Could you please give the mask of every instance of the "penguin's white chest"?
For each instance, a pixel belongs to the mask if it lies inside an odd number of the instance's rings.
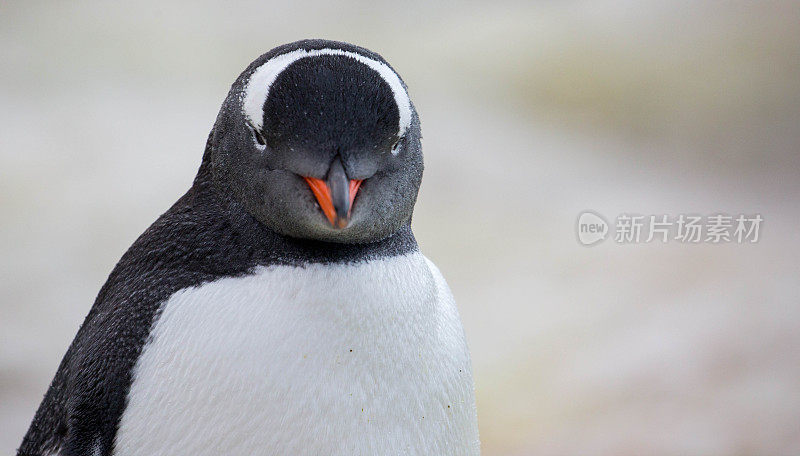
[[[459,318],[450,291],[434,266],[418,253],[412,254],[350,265],[271,266],[258,269],[253,275],[223,279],[179,291],[165,303],[135,368],[127,403],[115,441],[115,456],[144,455],[471,455],[480,453],[470,362]]]

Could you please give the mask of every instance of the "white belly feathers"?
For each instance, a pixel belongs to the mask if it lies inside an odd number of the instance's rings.
[[[470,361],[460,320],[449,289],[436,268],[418,253],[354,264],[261,267],[253,275],[219,280],[176,292],[164,305],[135,368],[133,380],[115,442],[115,456],[149,455],[474,455],[480,453]]]

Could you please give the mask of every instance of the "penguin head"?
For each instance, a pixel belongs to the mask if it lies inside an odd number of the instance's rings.
[[[345,43],[322,40],[306,40],[277,47],[256,59],[234,83],[221,109],[210,138],[210,156],[213,181],[218,189],[232,196],[257,220],[275,232],[292,237],[344,243],[363,243],[381,240],[409,224],[422,176],[423,164],[419,119],[402,80],[382,57],[368,50]]]

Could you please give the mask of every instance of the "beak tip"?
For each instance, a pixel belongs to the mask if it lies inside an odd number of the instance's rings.
[[[337,218],[334,223],[334,227],[338,229],[342,229],[346,228],[349,222],[349,220],[344,218]]]

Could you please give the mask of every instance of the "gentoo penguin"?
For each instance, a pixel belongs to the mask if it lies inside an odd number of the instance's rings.
[[[136,240],[112,271],[58,369],[19,450],[20,455],[100,456],[261,455],[477,455],[479,443],[471,364],[460,319],[450,291],[438,269],[422,255],[409,226],[423,171],[419,119],[402,79],[379,54],[342,42],[307,40],[279,46],[256,59],[232,85],[209,136],[193,187]]]

